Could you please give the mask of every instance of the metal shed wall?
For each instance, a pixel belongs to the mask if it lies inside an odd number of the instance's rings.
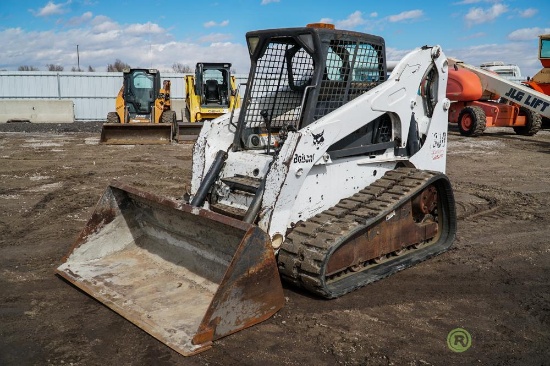
[[[121,72],[61,72],[39,71],[0,71],[0,100],[15,99],[69,99],[73,101],[74,107],[75,120],[105,120],[107,113],[113,111],[116,97],[122,85],[123,79]],[[185,87],[184,78],[186,74],[180,73],[161,73],[162,80],[171,80],[171,99],[183,102],[185,95]],[[235,76],[238,84],[246,83],[247,75],[240,74]],[[244,94],[244,88],[241,87],[241,98]]]

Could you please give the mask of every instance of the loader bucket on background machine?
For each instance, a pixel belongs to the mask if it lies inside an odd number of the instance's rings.
[[[196,141],[204,124],[203,122],[178,122],[176,125],[176,130],[174,134],[175,136],[175,140],[179,142],[192,142]]]
[[[91,218],[77,239],[62,265],[57,268],[58,274],[183,355],[191,355],[210,348],[212,341],[267,319],[284,305],[284,297],[271,242],[267,234],[254,225],[206,210],[138,190],[120,183],[114,183],[108,187],[99,201]]]
[[[105,144],[119,145],[136,144],[170,144],[172,140],[173,128],[172,124],[162,123],[155,124],[151,123],[115,123],[111,124],[104,124],[101,132],[100,143]]]

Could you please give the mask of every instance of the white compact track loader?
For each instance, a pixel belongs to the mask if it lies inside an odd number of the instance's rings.
[[[383,38],[317,24],[301,28],[277,29],[249,32],[246,36],[252,64],[242,108],[204,124],[194,148],[191,190],[188,203],[147,193],[119,183],[109,186],[94,213],[57,273],[179,352],[187,356],[208,349],[214,340],[269,318],[285,304],[280,277],[321,297],[335,298],[445,251],[453,242],[456,230],[455,204],[450,183],[445,174],[449,99],[445,98],[448,70],[447,61],[439,46],[416,49],[403,58],[388,77]]]

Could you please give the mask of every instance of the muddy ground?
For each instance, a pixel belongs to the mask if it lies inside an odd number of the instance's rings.
[[[216,342],[211,350],[191,358],[183,357],[101,304],[55,275],[54,271],[89,217],[99,196],[111,180],[116,179],[159,194],[180,197],[191,173],[191,145],[137,146],[98,146],[99,124],[3,124],[0,130],[0,365],[375,365],[550,365],[550,131],[545,130],[533,137],[517,136],[509,129],[492,129],[480,138],[463,138],[452,128],[449,139],[448,174],[455,189],[459,215],[458,236],[451,251],[336,300],[320,300],[285,285],[286,306],[273,317],[263,323]],[[472,336],[472,347],[461,353],[451,352],[446,343],[448,332],[458,327],[466,329]]]

